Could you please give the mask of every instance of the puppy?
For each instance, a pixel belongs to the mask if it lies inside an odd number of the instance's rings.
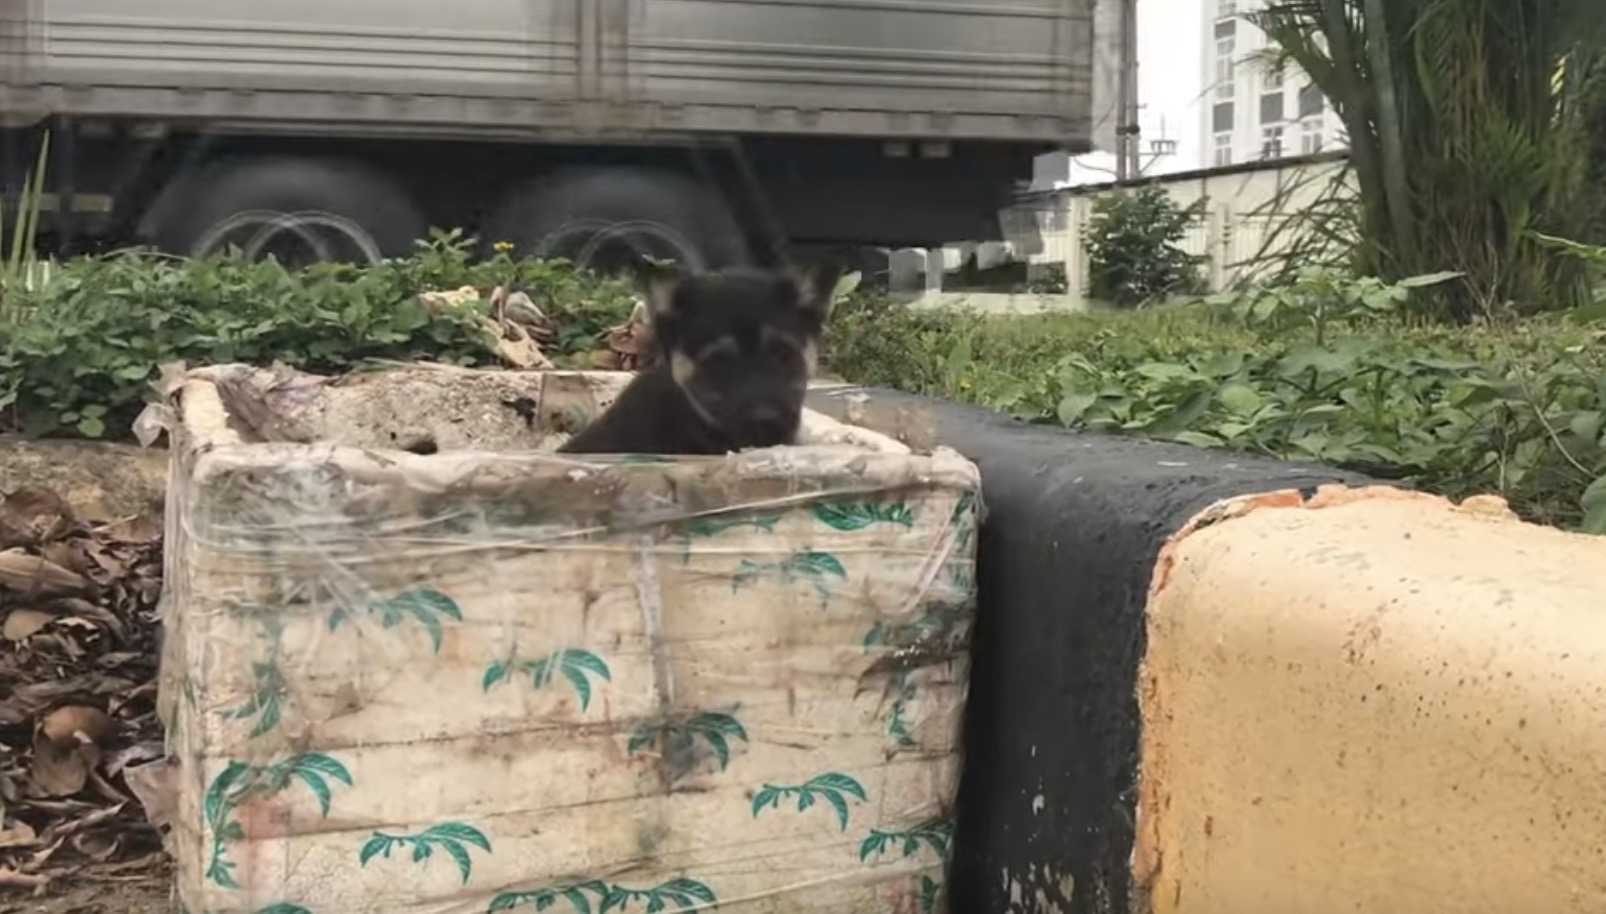
[[[733,270],[692,276],[656,267],[646,279],[647,304],[656,354],[652,368],[637,375],[610,408],[558,450],[567,453],[719,455],[734,451],[793,443],[798,430],[807,383],[816,365],[818,343],[826,321],[841,268],[833,265],[806,271]]]

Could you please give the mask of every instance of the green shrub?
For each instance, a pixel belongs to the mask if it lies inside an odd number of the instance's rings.
[[[1186,253],[1179,246],[1199,208],[1181,209],[1159,185],[1149,185],[1100,198],[1096,202],[1086,241],[1090,262],[1091,294],[1097,300],[1123,306],[1132,306],[1200,291],[1199,259]]]
[[[485,262],[470,262],[468,241],[454,231],[421,244],[413,257],[365,268],[322,264],[294,273],[271,261],[251,263],[236,259],[184,261],[139,252],[62,264],[43,286],[15,293],[21,302],[13,318],[0,322],[0,429],[39,435],[123,436],[149,394],[148,383],[161,363],[281,362],[312,371],[339,372],[371,359],[429,359],[469,365],[492,360],[482,323],[485,304],[461,313],[433,313],[416,298],[423,291],[508,284],[526,291],[560,329],[553,358],[601,348],[606,328],[626,320],[633,302],[628,286],[579,273],[563,262],[515,261],[502,254]]]
[[[969,314],[915,313],[887,304],[860,304],[845,312],[828,351],[831,369],[852,382],[888,386],[997,408],[1029,420],[1243,451],[1278,458],[1319,461],[1413,484],[1456,499],[1485,491],[1502,494],[1525,518],[1606,533],[1606,353],[1606,327],[1538,319],[1508,329],[1413,327],[1351,315],[1323,331],[1332,335],[1319,344],[1309,323],[1292,320],[1274,337],[1229,308],[1187,305],[1121,315],[1063,315],[983,319]]]
[[[20,313],[22,291],[33,288],[48,272],[48,266],[38,258],[36,244],[49,152],[50,133],[45,131],[34,168],[26,174],[18,195],[11,234],[7,236],[5,207],[0,204],[0,322],[16,319]]]

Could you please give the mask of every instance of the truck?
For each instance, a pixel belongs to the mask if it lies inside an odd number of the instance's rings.
[[[819,245],[900,247],[1000,238],[1000,213],[1042,152],[1084,152],[1096,142],[1095,109],[1111,78],[1097,48],[1120,39],[1108,34],[1110,0],[491,0],[358,2],[275,0],[220,4],[202,0],[0,0],[0,189],[11,213],[48,130],[42,245],[63,256],[144,244],[187,257],[233,252],[292,261],[370,261],[406,254],[431,227],[461,227],[488,244],[602,269],[645,255],[700,269],[773,260],[778,250]]]

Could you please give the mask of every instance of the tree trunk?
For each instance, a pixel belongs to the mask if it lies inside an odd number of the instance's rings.
[[[1320,0],[1322,33],[1326,36],[1337,80],[1340,84],[1335,92],[1330,93],[1349,134],[1351,163],[1355,171],[1367,230],[1364,235],[1373,245],[1366,253],[1372,270],[1381,272],[1386,251],[1381,242],[1388,237],[1390,224],[1380,203],[1386,193],[1372,122],[1373,103],[1362,67],[1352,42],[1347,8],[1350,0]]]
[[[1382,181],[1393,239],[1393,259],[1396,264],[1412,264],[1416,249],[1410,197],[1410,184],[1406,166],[1398,88],[1395,76],[1391,32],[1385,17],[1384,0],[1365,0],[1365,18],[1371,62],[1377,97],[1376,127],[1382,156]]]

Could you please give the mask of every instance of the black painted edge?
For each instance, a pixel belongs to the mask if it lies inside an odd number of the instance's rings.
[[[1369,485],[1376,481],[1323,466],[1289,463],[1152,441],[1081,433],[1020,422],[990,411],[882,389],[822,385],[811,391],[808,405],[821,413],[901,439],[919,451],[946,444],[979,465],[986,512],[979,542],[979,610],[972,651],[972,678],[964,734],[966,760],[958,801],[958,823],[948,887],[951,914],[1120,914],[1148,907],[1131,876],[1141,722],[1137,696],[1139,668],[1146,645],[1146,604],[1158,554],[1168,539],[1208,507],[1232,498],[1288,489],[1310,492],[1323,484]]]

